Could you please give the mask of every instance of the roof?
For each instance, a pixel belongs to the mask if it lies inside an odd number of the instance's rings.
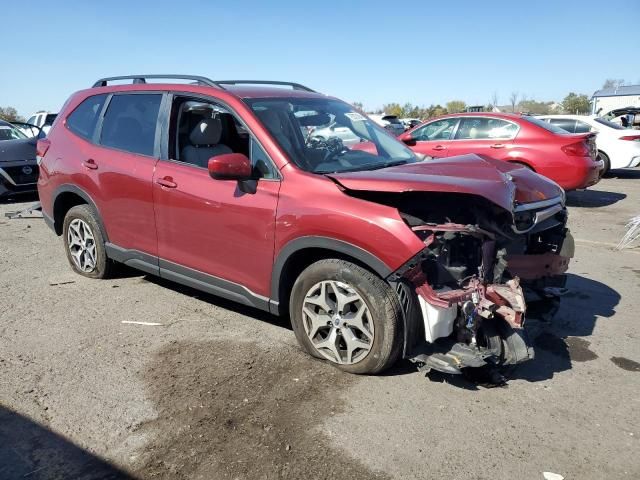
[[[607,88],[599,90],[594,93],[592,97],[602,97],[619,96],[640,95],[640,85],[629,85],[627,86],[622,86],[611,88]]]
[[[186,91],[213,88],[217,91],[221,90],[229,93],[234,96],[241,98],[318,98],[326,96],[298,83],[282,81],[254,80],[212,80],[204,76],[169,74],[145,74],[143,75],[130,75],[100,78],[94,83],[92,88],[100,88],[107,92],[126,90],[157,90],[161,87],[172,90],[182,89]],[[168,80],[177,80],[160,83],[147,83],[148,79],[157,80],[161,79]],[[129,81],[133,83],[116,84],[110,83],[116,81]]]

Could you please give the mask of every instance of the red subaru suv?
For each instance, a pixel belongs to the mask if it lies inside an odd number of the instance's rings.
[[[485,155],[495,159],[523,165],[553,180],[566,190],[582,189],[596,184],[599,180],[605,164],[598,159],[594,133],[571,134],[558,127],[528,115],[501,113],[462,113],[438,117],[400,135],[399,138],[414,151],[435,158],[439,158],[470,153]]]
[[[346,103],[295,83],[254,81],[215,81],[196,76],[148,75],[101,79],[91,88],[75,93],[65,104],[47,138],[37,143],[40,172],[38,185],[45,221],[62,238],[71,269],[89,278],[107,278],[119,263],[275,314],[289,315],[298,342],[312,355],[354,373],[378,373],[402,356],[412,359],[420,367],[458,374],[467,368],[519,363],[533,357],[523,328],[526,315],[550,314],[555,307],[553,293],[561,287],[574,244],[567,230],[563,190],[554,183],[525,168],[471,155],[426,161]]]

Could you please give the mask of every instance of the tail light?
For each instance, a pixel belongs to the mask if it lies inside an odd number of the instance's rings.
[[[588,143],[582,140],[581,141],[569,144],[561,147],[562,151],[567,155],[572,156],[590,156],[590,149]]]
[[[36,148],[36,160],[38,165],[40,165],[42,160],[49,148],[51,144],[50,140],[49,140],[45,138],[37,141]]]
[[[620,137],[620,140],[635,141],[640,141],[640,135],[631,135],[629,136],[624,136]]]

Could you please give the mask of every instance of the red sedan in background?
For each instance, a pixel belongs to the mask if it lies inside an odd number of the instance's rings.
[[[555,126],[528,115],[500,113],[462,113],[442,116],[422,124],[400,135],[399,138],[413,150],[424,155],[437,158],[473,153],[488,156],[495,159],[521,164],[553,180],[566,190],[582,189],[593,185],[599,181],[603,163],[596,158],[595,133],[571,134]]]

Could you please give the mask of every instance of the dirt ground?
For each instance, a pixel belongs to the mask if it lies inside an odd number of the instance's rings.
[[[119,478],[282,479],[543,479],[543,472],[555,472],[567,479],[640,479],[640,334],[637,327],[640,308],[640,247],[620,252],[612,249],[624,233],[624,224],[640,211],[640,170],[621,171],[587,191],[569,193],[570,223],[578,249],[570,270],[569,291],[553,324],[529,324],[536,348],[536,359],[516,369],[506,388],[485,389],[458,379],[435,375],[428,379],[405,362],[379,378],[347,375],[302,353],[284,320],[130,270],[112,281],[92,281],[73,274],[67,264],[61,243],[40,219],[7,220],[2,213],[24,207],[33,199],[0,205],[0,479],[115,479]],[[157,326],[126,324],[121,321],[155,322]]]

